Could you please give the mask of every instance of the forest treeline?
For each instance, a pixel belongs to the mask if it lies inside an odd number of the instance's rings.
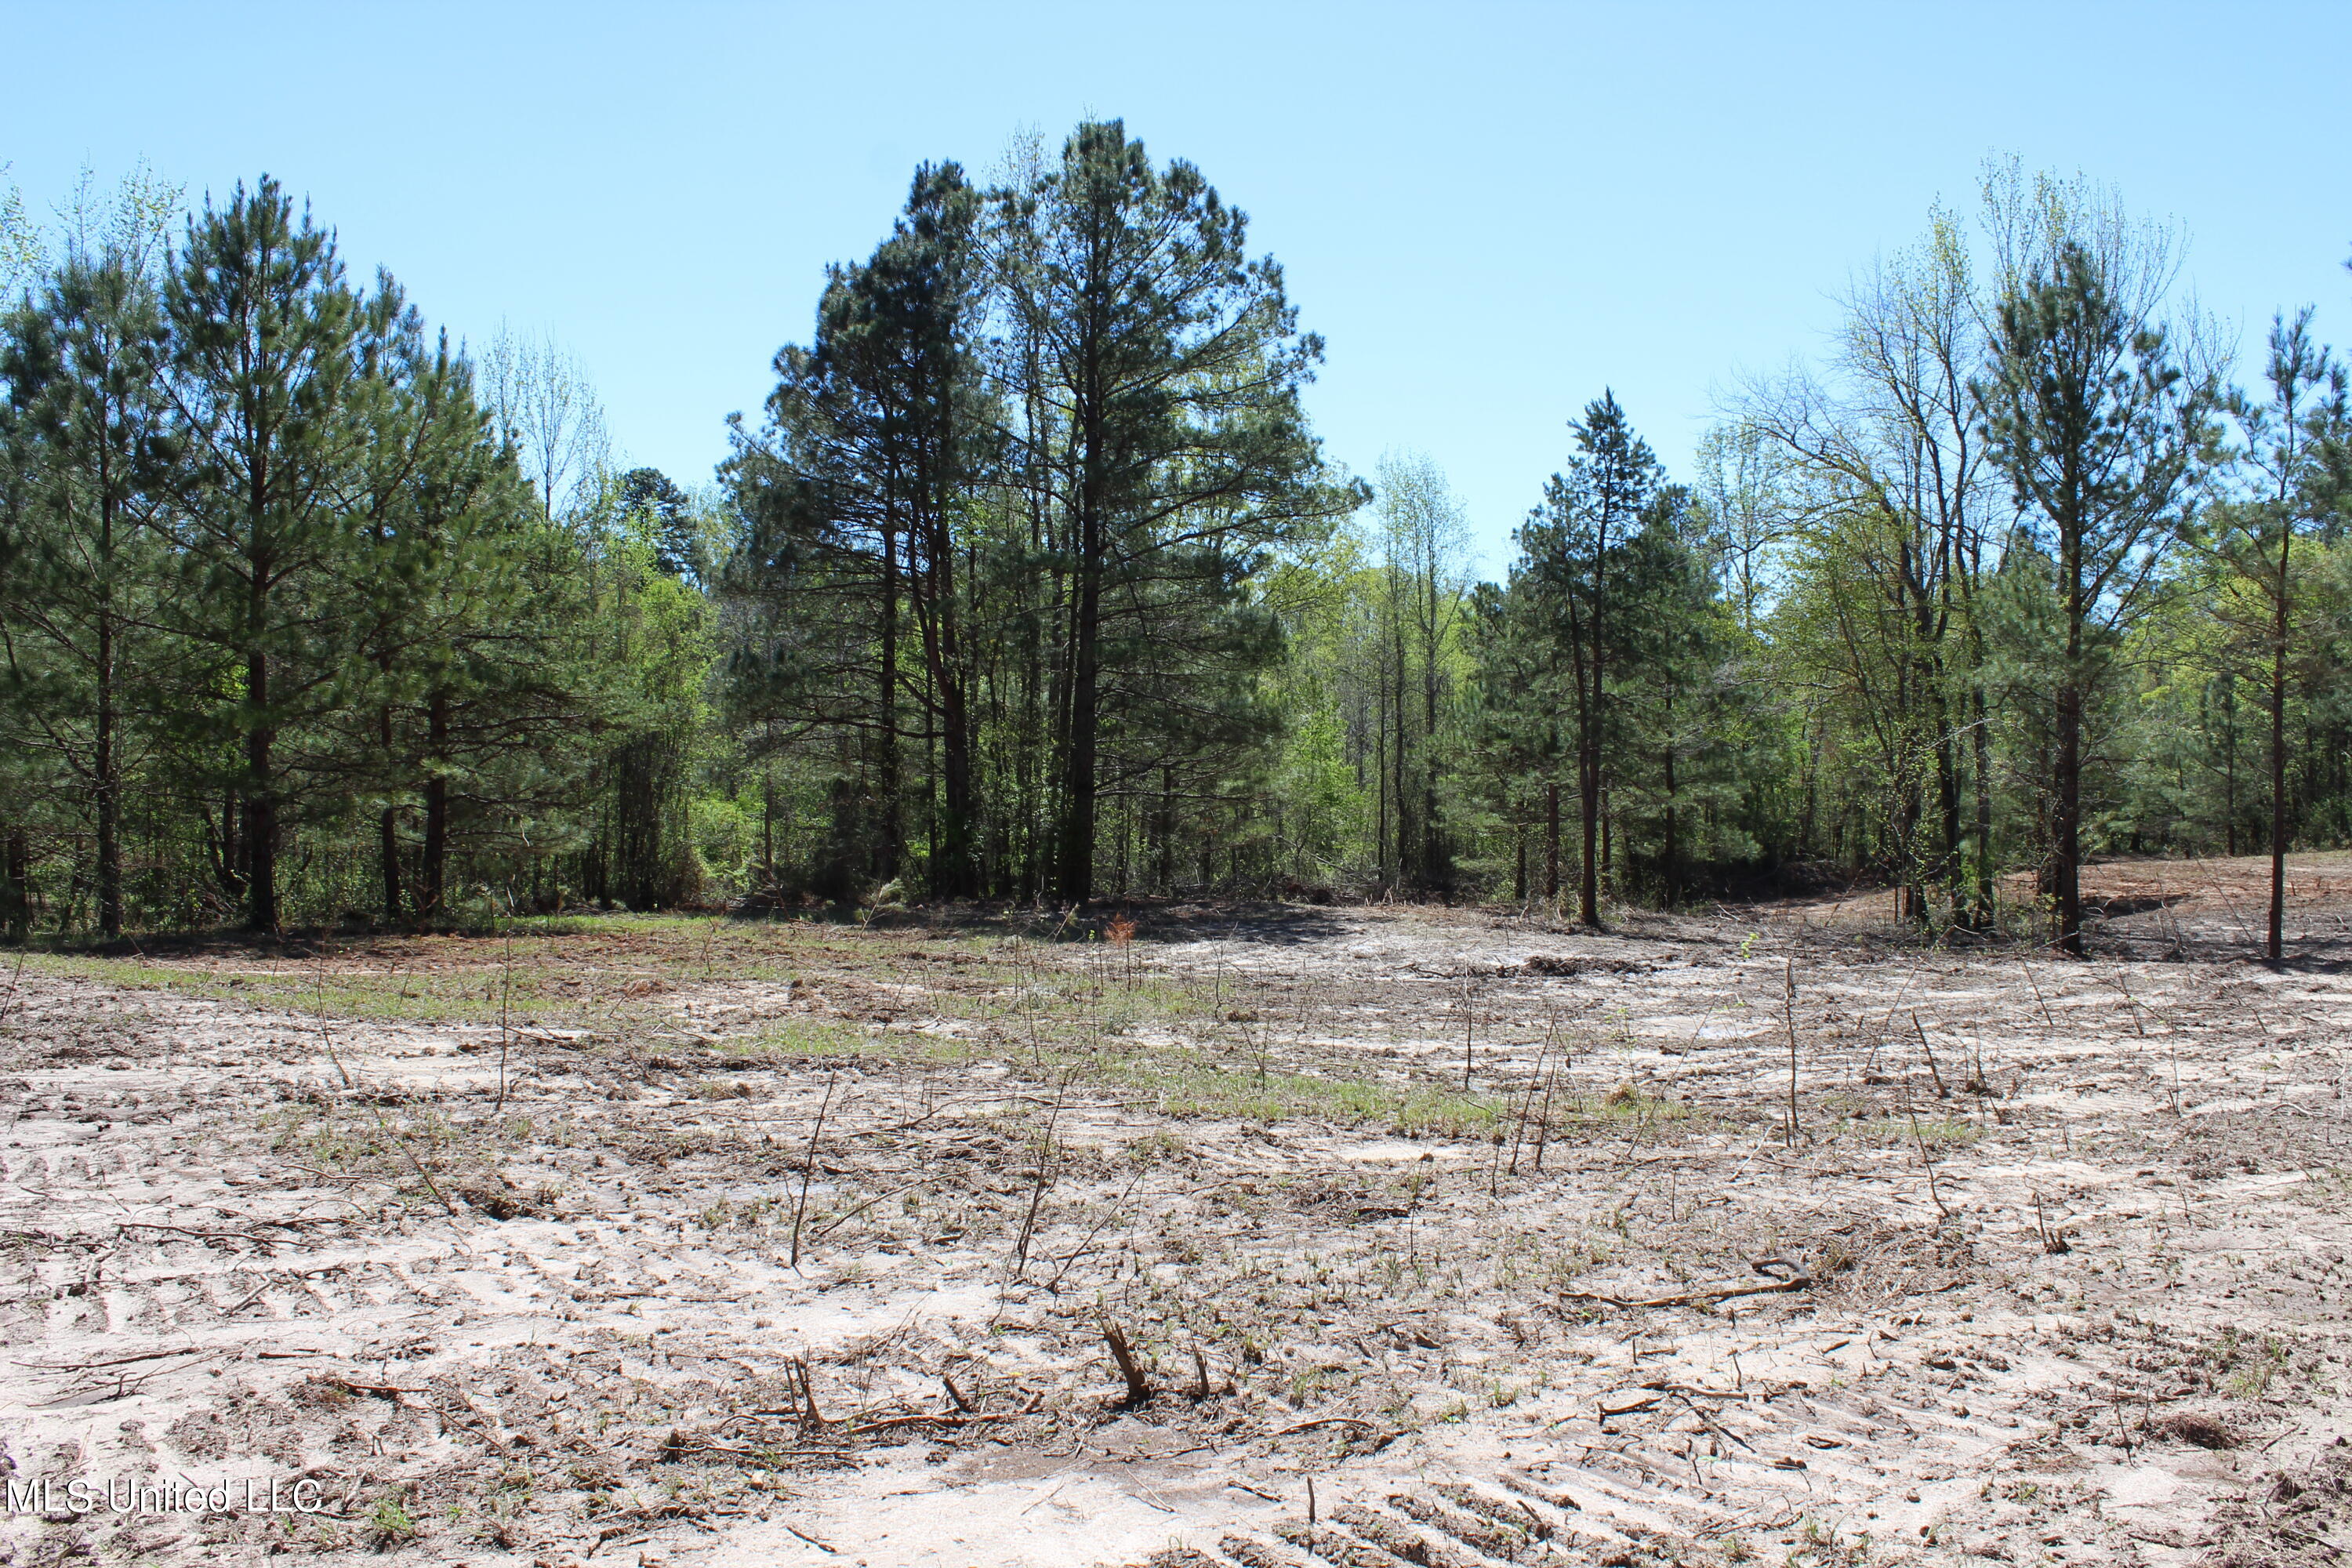
[[[1156,163],[1117,121],[1016,148],[992,176],[928,163],[872,254],[829,269],[807,338],[776,355],[774,391],[709,484],[619,461],[588,380],[555,344],[503,335],[474,352],[431,329],[392,277],[348,278],[331,234],[267,177],[195,209],[143,172],[108,197],[85,188],[47,226],[0,206],[0,915],[10,937],[207,925],[467,922],[576,906],[872,907],[950,898],[1048,903],[1207,893],[1506,900],[1602,923],[1612,905],[1683,903],[1793,876],[1881,879],[1901,919],[1946,929],[2032,921],[2079,946],[2079,864],[2095,853],[2256,853],[2352,837],[2352,421],[2344,373],[2299,309],[2273,321],[2254,385],[2227,384],[2231,346],[2179,287],[2179,237],[2094,184],[1990,164],[1977,214],[1931,211],[1922,239],[1857,273],[1829,352],[1733,387],[1689,474],[1669,476],[1605,385],[1564,418],[1559,471],[1537,476],[1501,581],[1477,582],[1466,520],[1434,463],[1405,452],[1357,479],[1324,454],[1301,405],[1323,352],[1236,210],[1187,162]]]

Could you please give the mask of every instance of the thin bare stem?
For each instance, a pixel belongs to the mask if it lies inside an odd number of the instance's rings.
[[[1916,1032],[1920,1041],[1939,1100],[1949,1099],[1949,1093],[1940,1075],[1939,1068],[1925,1031],[1915,1010],[1910,1016]]]
[[[1915,1143],[1925,1169],[1930,1195],[1941,1216],[1948,1221],[1952,1216],[1952,1212],[1941,1198],[1937,1184],[1934,1162],[1927,1153],[1916,1114],[1906,1102],[1906,1109],[1915,1140]]]
[[[1041,1140],[1035,1177],[1030,1202],[1016,1244],[1016,1265],[1013,1276],[1016,1280],[1023,1276],[1038,1215],[1052,1179],[1053,1136],[1075,1069],[1064,1073]]]
[[[2028,962],[2021,955],[2019,962],[2032,989],[2046,1026],[2054,1030],[2056,1026]]]
[[[808,1196],[816,1163],[819,1143],[838,1074],[829,1073],[819,1111],[814,1122],[796,1204],[791,1237],[789,1266],[797,1268],[801,1253],[802,1229],[806,1211]]]

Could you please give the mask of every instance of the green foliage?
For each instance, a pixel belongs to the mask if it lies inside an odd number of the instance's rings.
[[[784,350],[765,428],[739,434],[729,473],[748,530],[727,570],[730,710],[770,770],[816,819],[796,865],[771,867],[779,880],[835,899],[915,872],[934,892],[1087,895],[1107,870],[1122,888],[1172,885],[1183,838],[1210,864],[1256,837],[1233,819],[1240,800],[1259,801],[1281,712],[1261,679],[1281,663],[1282,630],[1257,582],[1277,552],[1308,543],[1359,495],[1328,480],[1297,402],[1321,344],[1297,331],[1276,265],[1246,253],[1245,223],[1187,163],[1157,169],[1117,121],[1080,125],[1061,153],[998,191],[974,192],[955,164],[919,169],[904,216],[867,263],[834,269],[810,347]]]
[[[829,271],[808,342],[776,356],[776,389],[711,488],[615,461],[586,378],[554,345],[499,336],[477,360],[434,334],[389,276],[352,286],[325,230],[268,178],[190,217],[174,253],[160,242],[179,195],[142,170],[107,203],[84,187],[51,235],[0,205],[0,926],[13,938],[241,921],[263,931],[334,920],[514,931],[538,911],[821,902],[870,922],[928,899],[1250,894],[1507,899],[1599,921],[1612,904],[1685,904],[1761,880],[1882,879],[1905,921],[1989,927],[2008,901],[2050,908],[2063,941],[2080,926],[2073,868],[2093,853],[2245,852],[2352,837],[2352,390],[2301,312],[2278,319],[2261,395],[2221,393],[2194,330],[2163,316],[2169,243],[2095,187],[1991,170],[1979,242],[1949,213],[1855,282],[1822,363],[1749,384],[1675,484],[1607,392],[1584,408],[1500,583],[1473,583],[1461,510],[1428,458],[1391,455],[1364,486],[1327,462],[1301,405],[1322,353],[1240,213],[1182,159],[1155,163],[1118,121],[1090,121],[983,189],[950,162],[917,169],[902,212],[866,258]],[[1140,1057],[1127,1068],[1186,1098],[1282,1114],[1330,1090]]]

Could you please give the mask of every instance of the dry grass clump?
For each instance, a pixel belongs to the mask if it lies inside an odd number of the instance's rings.
[[[2223,1417],[2203,1411],[2179,1411],[2168,1414],[2153,1423],[2155,1429],[2163,1436],[2209,1450],[2224,1450],[2236,1447],[2241,1440],[2237,1430]]]

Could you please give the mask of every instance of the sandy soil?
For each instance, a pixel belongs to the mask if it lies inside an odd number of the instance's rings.
[[[2252,962],[2256,862],[2100,868],[2098,957],[2065,963],[2013,944],[1925,951],[1866,926],[1853,899],[1628,922],[1605,936],[1486,914],[1412,910],[1143,910],[1132,943],[1030,942],[998,925],[887,931],[776,928],[759,964],[560,938],[537,996],[625,997],[630,1012],[488,1021],[510,964],[491,942],[382,944],[314,957],[318,977],[415,972],[474,1002],[438,1019],[341,1016],[241,992],[285,963],[239,952],[28,963],[0,1002],[0,1464],[13,1490],[48,1478],[52,1507],[0,1517],[0,1563],[244,1561],[278,1553],[484,1564],[1463,1564],[1496,1563],[2336,1563],[2352,1551],[2352,1398],[2345,1385],[2352,861],[2298,858],[2288,965]],[[230,1511],[161,1513],[57,1507],[72,1479],[233,1484]],[[247,1482],[312,1482],[319,1513],[245,1510]],[[1131,1398],[1106,1334],[1124,1342],[1149,1397]]]

